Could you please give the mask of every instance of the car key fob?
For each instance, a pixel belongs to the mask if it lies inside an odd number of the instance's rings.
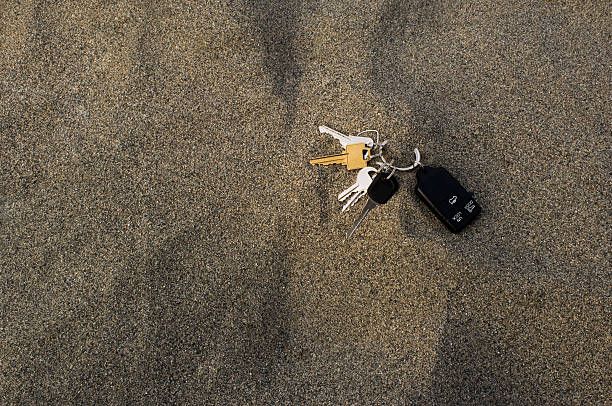
[[[418,196],[445,225],[451,232],[456,233],[460,231],[473,221],[481,213],[481,207],[475,200],[472,193],[469,193],[445,168],[439,167],[435,167],[421,166],[416,173],[417,181],[415,191]]]

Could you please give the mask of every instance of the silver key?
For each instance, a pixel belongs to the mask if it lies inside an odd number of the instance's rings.
[[[378,205],[378,204],[371,199],[368,199],[366,205],[348,233],[347,232],[346,238],[347,240],[351,238],[352,234],[353,235],[367,215],[372,209]]]
[[[364,143],[368,147],[372,148],[374,144],[373,139],[368,137],[353,136],[349,136],[341,133],[326,126],[319,126],[320,133],[332,135],[335,138],[341,143],[343,149],[346,149],[346,145]]]
[[[341,201],[345,200],[348,196],[358,188],[361,182],[362,183],[368,182],[368,187],[371,182],[371,178],[368,173],[376,172],[376,169],[370,167],[366,167],[361,169],[358,173],[356,182],[349,187],[338,195],[338,200]],[[367,180],[363,175],[367,173],[369,178]]]
[[[346,200],[351,195],[351,199],[343,206],[342,211],[344,212],[349,210],[360,198],[366,194],[368,188],[372,182],[371,173],[375,173],[376,169],[369,167],[365,167],[358,172],[357,178],[357,182],[352,185],[344,191],[338,195],[338,200],[342,201]]]

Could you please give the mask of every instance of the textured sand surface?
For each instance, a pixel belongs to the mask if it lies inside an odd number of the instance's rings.
[[[0,4],[0,385],[0,404],[205,404],[426,405],[545,404],[606,405],[612,401],[611,147],[612,7],[610,1],[485,1],[470,5],[439,0],[425,1],[52,1],[3,0]],[[338,150],[335,140],[317,134],[320,123],[350,134],[375,127],[391,144],[389,154],[399,163],[410,163],[414,146],[419,148],[426,164],[446,166],[478,199],[484,214],[460,235],[450,235],[413,194],[414,174],[401,175],[401,191],[386,205],[373,211],[350,244],[343,238],[365,201],[343,214],[335,196],[354,181],[354,174],[338,167],[311,167],[308,158]]]

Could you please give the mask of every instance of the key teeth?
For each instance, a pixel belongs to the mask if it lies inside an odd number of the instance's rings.
[[[341,212],[347,212],[349,210],[352,205],[353,204],[351,204],[353,200],[352,200],[356,195],[357,194],[353,194],[351,199],[343,205]]]
[[[344,213],[344,212],[348,212],[352,206],[352,203],[350,206],[349,203],[348,203],[344,205],[341,211]]]
[[[332,129],[326,126],[322,125],[318,127],[319,132],[322,134],[328,134],[330,133]]]
[[[338,200],[340,201],[344,201],[349,195],[355,191],[358,186],[358,184],[353,184],[338,195]]]
[[[350,210],[350,208],[354,206],[365,194],[363,191],[359,191],[354,195],[352,199],[343,206],[342,211],[342,212],[346,212]]]
[[[347,194],[343,196],[338,198],[338,201],[343,202],[350,196],[350,193]]]

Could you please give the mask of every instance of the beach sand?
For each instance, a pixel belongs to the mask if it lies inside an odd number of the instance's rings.
[[[439,1],[323,1],[196,2],[186,1],[4,1],[0,7],[0,358],[0,404],[172,404],[223,405],[268,404],[365,405],[606,404],[612,399],[611,364],[612,290],[611,261],[611,7],[609,2],[512,1],[459,4]],[[399,173],[400,190],[387,204],[372,211],[349,243],[344,237],[366,200],[344,214],[335,196],[353,182],[356,174],[338,166],[313,167],[307,162],[313,157],[341,151],[338,142],[316,130],[322,124],[348,134],[375,128],[389,144],[387,155],[401,165],[411,165],[415,146],[427,165],[447,167],[484,208],[481,217],[457,236],[449,232],[414,195],[415,173]]]

